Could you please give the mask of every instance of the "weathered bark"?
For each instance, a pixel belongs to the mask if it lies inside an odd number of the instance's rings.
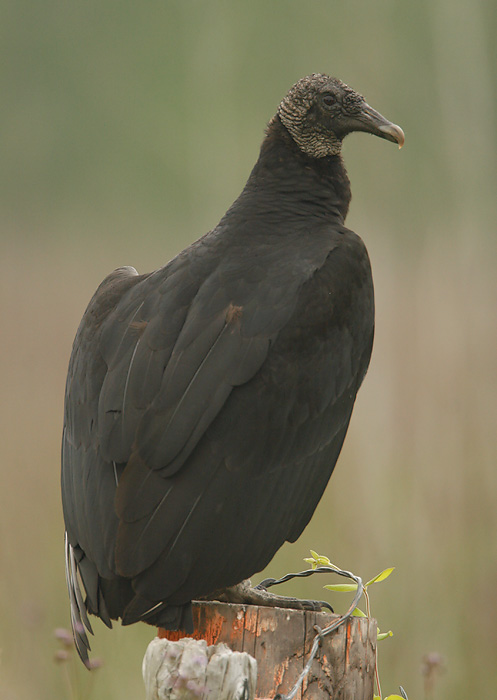
[[[157,638],[149,644],[143,662],[142,670],[146,688],[146,700],[253,700],[255,692],[257,669],[256,661],[247,653],[233,652],[223,643],[208,647],[204,640],[185,639],[175,642]]]
[[[257,660],[257,675],[256,698],[273,698],[277,693],[286,694],[292,689],[308,658],[316,632],[315,625],[323,629],[339,617],[328,613],[219,603],[194,603],[195,639],[204,639],[209,646],[224,643],[233,651],[245,651]],[[324,639],[303,686],[303,691],[296,694],[296,699],[322,700],[373,700],[374,670],[377,628],[376,621],[365,618],[352,618]],[[184,633],[159,630],[159,637],[174,641],[186,637]]]

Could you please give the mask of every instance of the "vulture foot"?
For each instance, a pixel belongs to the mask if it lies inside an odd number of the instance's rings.
[[[274,594],[268,591],[264,586],[265,581],[255,587],[251,587],[251,582],[247,579],[236,585],[217,591],[201,600],[216,600],[227,603],[255,605],[269,607],[275,607],[301,610],[320,611],[324,608],[333,613],[333,609],[329,603],[325,601],[313,600],[308,600]]]

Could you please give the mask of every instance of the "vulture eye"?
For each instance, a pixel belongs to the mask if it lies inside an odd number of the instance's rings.
[[[325,106],[329,107],[331,106],[335,103],[335,99],[333,95],[332,95],[328,93],[322,96],[322,102],[323,102]]]

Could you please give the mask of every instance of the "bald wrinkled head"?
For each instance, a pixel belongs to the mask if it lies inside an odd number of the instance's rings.
[[[356,131],[364,131],[398,143],[400,148],[404,142],[404,135],[401,128],[387,120],[367,104],[363,96],[353,90],[340,80],[323,74],[312,74],[301,79],[294,85],[279,105],[277,114],[299,148],[310,157],[319,158],[340,154],[342,141],[347,134]]]

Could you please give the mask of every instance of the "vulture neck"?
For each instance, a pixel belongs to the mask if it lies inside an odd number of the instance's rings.
[[[255,196],[260,206],[269,215],[271,208],[282,220],[287,213],[294,219],[302,215],[308,221],[310,217],[343,222],[347,214],[351,196],[350,184],[341,155],[323,157],[318,159],[309,157],[299,149],[277,115],[270,123],[264,140],[262,144],[259,158],[250,176],[240,199],[249,198],[253,207]]]

